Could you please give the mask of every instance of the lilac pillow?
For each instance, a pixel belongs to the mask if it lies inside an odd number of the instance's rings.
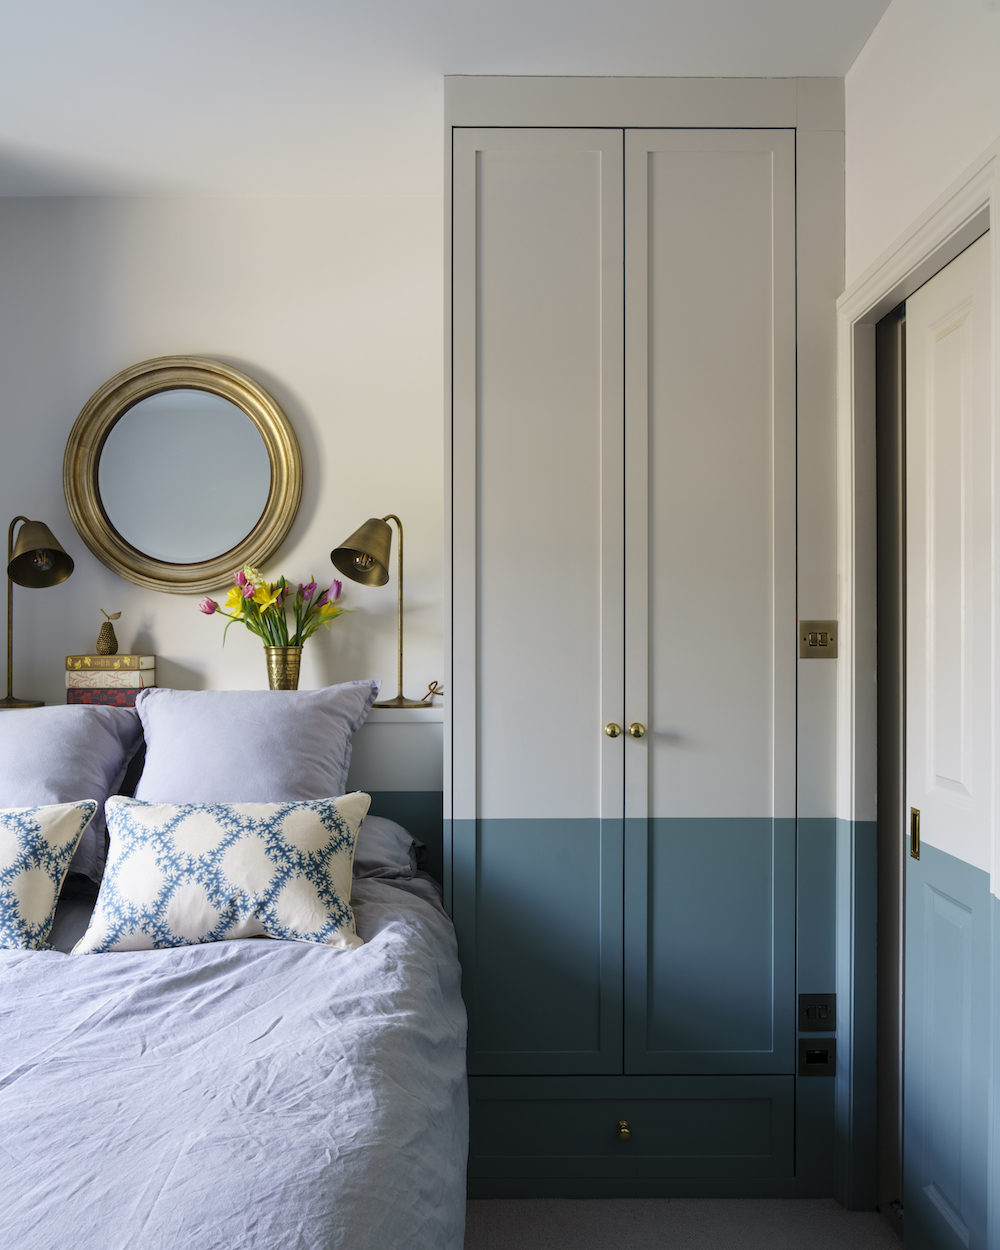
[[[352,874],[357,877],[412,878],[417,870],[416,850],[423,845],[416,840],[410,832],[396,822],[384,817],[367,815],[364,819],[356,841]]]
[[[137,695],[136,706],[146,740],[146,760],[134,798],[145,802],[174,803],[282,802],[329,798],[344,794],[352,751],[351,736],[363,724],[381,685],[378,680],[362,680],[310,691],[187,691],[151,687]]]
[[[44,708],[12,710],[7,716],[0,712],[0,809],[58,804],[89,800],[98,802],[98,813],[85,830],[69,867],[69,873],[82,874],[100,883],[105,855],[103,803],[120,785],[131,758],[141,741],[141,725],[134,709],[97,705],[58,705]]]

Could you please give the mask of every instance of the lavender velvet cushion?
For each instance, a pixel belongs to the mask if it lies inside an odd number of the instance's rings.
[[[141,725],[134,709],[92,705],[69,705],[17,710],[5,716],[0,711],[0,809],[70,803],[91,799],[98,804],[98,813],[85,830],[69,866],[69,873],[81,873],[98,883],[102,876],[105,854],[103,803],[120,786],[128,765],[141,740]]]
[[[146,760],[134,797],[142,802],[181,803],[277,802],[321,799],[344,795],[352,750],[351,736],[363,724],[380,688],[380,680],[354,681],[311,691],[184,691],[158,687],[141,691],[135,702],[146,742]]]

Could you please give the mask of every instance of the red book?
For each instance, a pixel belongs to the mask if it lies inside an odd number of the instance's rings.
[[[134,706],[136,696],[141,692],[135,689],[111,688],[72,688],[67,690],[67,704],[95,704],[128,707]]]

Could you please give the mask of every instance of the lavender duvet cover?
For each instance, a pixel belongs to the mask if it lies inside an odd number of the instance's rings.
[[[0,951],[0,1177],[2,1242],[12,1250],[243,1250],[425,1250],[462,1250],[467,1140],[465,1024],[453,930],[428,881],[355,881],[353,902],[363,947],[349,952],[305,943],[249,939],[161,951],[72,956],[56,952]]]

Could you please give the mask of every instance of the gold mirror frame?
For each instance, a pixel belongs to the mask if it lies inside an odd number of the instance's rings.
[[[83,407],[68,438],[63,467],[64,494],[73,524],[92,553],[111,570],[137,585],[172,593],[198,593],[224,586],[234,571],[246,564],[263,565],[287,535],[299,506],[302,487],[301,454],[293,430],[278,404],[249,377],[222,362],[191,356],[170,356],[145,361],[126,369],[105,383]],[[135,404],[148,397],[172,389],[198,389],[226,399],[239,408],[258,430],[267,450],[271,472],[270,492],[261,517],[246,538],[222,555],[198,563],[176,564],[154,559],[130,545],[112,525],[102,505],[98,482],[98,467],[104,444],[115,424]]]

